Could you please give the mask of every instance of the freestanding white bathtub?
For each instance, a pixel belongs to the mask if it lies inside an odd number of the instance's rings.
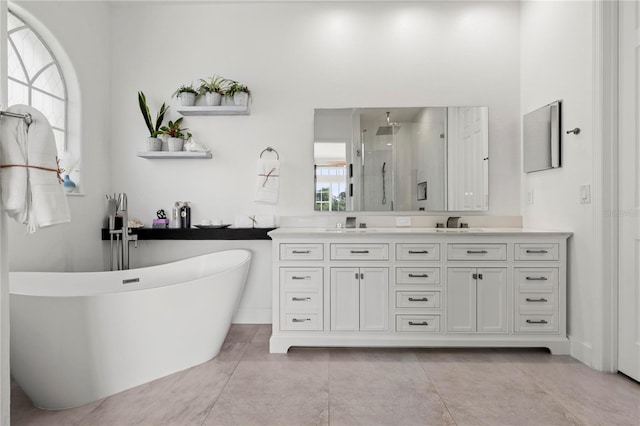
[[[38,273],[18,272],[10,274],[11,348],[11,370],[13,377],[38,408],[61,409],[79,406],[204,362],[216,356],[220,350],[243,292],[252,254],[246,250],[227,250],[158,266],[123,271],[88,273]]]

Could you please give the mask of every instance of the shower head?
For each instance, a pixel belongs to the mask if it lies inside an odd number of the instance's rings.
[[[392,122],[390,121],[390,112],[387,112],[386,115],[387,126],[380,126],[377,131],[376,134],[378,136],[396,135],[400,128],[400,126],[396,124],[398,123]]]

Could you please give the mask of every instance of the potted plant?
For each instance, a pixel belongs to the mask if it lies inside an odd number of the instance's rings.
[[[225,91],[225,95],[234,99],[233,100],[235,105],[240,105],[247,106],[250,94],[251,93],[247,86],[240,83],[236,81],[231,81],[229,87]]]
[[[148,107],[144,93],[140,90],[138,93],[139,106],[148,130],[150,134],[149,138],[147,140],[147,149],[150,151],[160,151],[162,147],[162,141],[158,138],[164,117],[165,114],[168,108],[165,103],[163,103],[157,115],[155,122],[153,120]]]
[[[192,84],[188,85],[188,86],[184,85],[180,86],[173,94],[172,97],[178,97],[182,106],[191,106],[195,105],[196,98],[199,92],[194,89]]]
[[[201,84],[198,89],[199,95],[205,94],[206,104],[210,106],[217,106],[221,105],[222,96],[223,96],[225,92],[224,89],[227,83],[226,79],[220,76],[212,76],[208,81],[204,79],[200,79]]]
[[[169,151],[182,151],[184,144],[184,137],[186,136],[187,139],[191,138],[191,133],[185,133],[185,131],[189,129],[180,127],[184,117],[180,117],[175,122],[170,120],[167,126],[163,126],[160,131],[168,136],[168,147]]]

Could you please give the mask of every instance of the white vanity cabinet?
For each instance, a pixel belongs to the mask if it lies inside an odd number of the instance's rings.
[[[388,330],[388,268],[361,267],[339,267],[331,268],[330,295],[331,330],[372,331]]]
[[[444,230],[408,228],[332,230],[305,228],[281,228],[268,232],[273,241],[273,330],[270,342],[270,352],[283,353],[293,346],[452,347],[547,347],[554,353],[568,353],[569,343],[566,334],[566,242],[571,233],[520,229]]]
[[[448,268],[447,293],[447,301],[448,331],[453,332],[506,333],[508,329],[507,288],[507,268],[462,268],[455,267]]]

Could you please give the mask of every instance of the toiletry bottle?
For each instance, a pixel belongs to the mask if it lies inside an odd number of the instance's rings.
[[[170,220],[170,228],[175,229],[180,228],[180,222],[181,224],[180,215],[180,202],[176,201],[173,208],[172,207],[172,212]]]
[[[189,206],[189,202],[184,202],[183,206],[180,209],[181,224],[181,228],[187,228],[187,229],[191,227],[191,210]]]

